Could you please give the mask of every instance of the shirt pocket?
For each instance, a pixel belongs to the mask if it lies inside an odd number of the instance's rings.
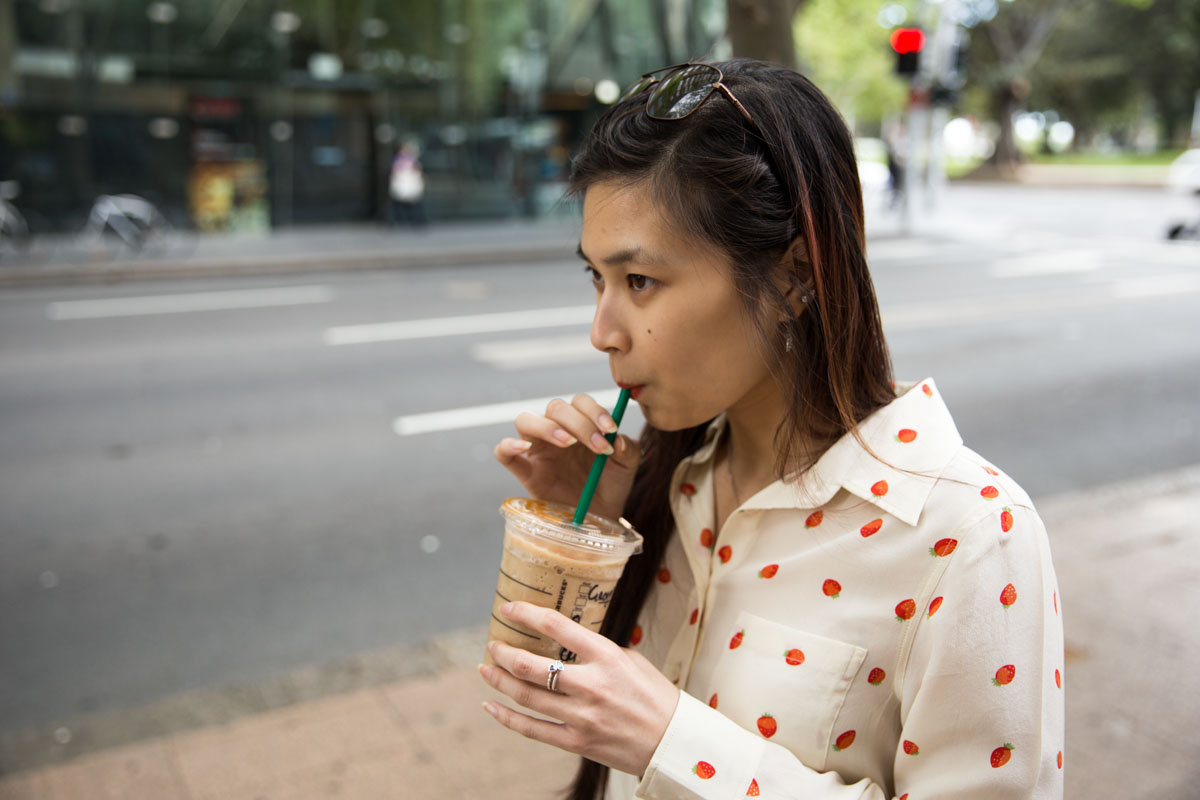
[[[739,615],[733,641],[739,644],[724,651],[713,674],[713,698],[708,702],[740,726],[786,748],[811,769],[824,771],[835,723],[848,691],[867,654],[867,649],[806,632],[744,612]]]

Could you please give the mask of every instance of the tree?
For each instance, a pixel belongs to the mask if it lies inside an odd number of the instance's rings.
[[[806,0],[727,0],[728,31],[734,55],[738,57],[752,57],[774,62],[792,68],[796,68],[796,48],[794,43],[792,22]]]

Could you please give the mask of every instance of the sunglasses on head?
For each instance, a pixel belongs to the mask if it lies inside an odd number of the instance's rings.
[[[646,73],[621,96],[621,101],[634,97],[651,87],[655,87],[647,98],[645,111],[650,118],[662,120],[679,120],[690,115],[718,90],[733,103],[750,124],[757,129],[757,125],[747,110],[722,81],[723,73],[715,66],[690,62],[659,69]]]

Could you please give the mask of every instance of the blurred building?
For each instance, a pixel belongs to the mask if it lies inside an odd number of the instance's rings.
[[[436,219],[555,214],[569,153],[598,113],[646,69],[714,53],[724,31],[724,0],[636,2],[632,0],[530,0],[496,3],[479,0],[362,0],[0,0],[0,179],[21,190],[15,203],[37,227],[67,230],[80,226],[97,195],[130,192],[151,199],[173,222],[208,231],[260,231],[280,225],[379,219],[385,216],[388,165],[401,142],[417,143],[426,173],[428,211]]]

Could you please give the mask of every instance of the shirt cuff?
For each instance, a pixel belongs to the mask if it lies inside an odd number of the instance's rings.
[[[763,755],[765,742],[682,690],[680,698],[670,723],[637,788],[635,797],[644,800],[679,800],[685,798],[728,798],[745,796]]]

